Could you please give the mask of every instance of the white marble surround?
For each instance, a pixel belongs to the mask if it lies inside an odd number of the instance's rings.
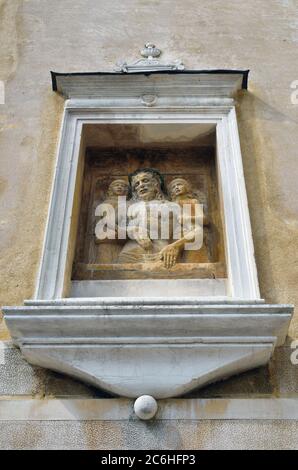
[[[98,101],[82,102],[77,100],[67,102],[65,111],[56,176],[54,185],[40,272],[37,282],[36,299],[63,298],[67,271],[69,237],[71,232],[72,212],[83,125],[91,124],[132,123],[187,123],[191,124],[212,123],[216,124],[217,142],[217,161],[221,204],[224,216],[224,233],[228,276],[227,281],[227,297],[232,298],[256,300],[260,298],[246,194],[235,111],[234,106],[187,107],[183,110],[174,110],[170,107],[166,109],[144,108],[101,108]]]
[[[197,74],[193,73],[172,75],[163,74],[143,75],[68,75],[57,77],[58,90],[70,99],[66,101],[58,151],[57,163],[41,264],[36,286],[35,298],[21,307],[4,307],[5,318],[13,339],[30,363],[35,364],[65,373],[121,396],[132,397],[148,394],[158,399],[182,395],[194,388],[264,364],[268,361],[275,347],[284,342],[293,309],[290,305],[267,305],[260,297],[246,194],[236,116],[233,97],[241,87],[242,74]],[[216,127],[217,150],[217,168],[220,202],[224,220],[224,233],[227,268],[227,278],[221,286],[217,280],[198,283],[198,293],[194,282],[187,291],[185,281],[173,280],[172,291],[169,280],[164,290],[161,283],[155,295],[131,297],[131,290],[125,290],[125,282],[120,289],[110,287],[108,291],[102,286],[98,297],[88,297],[88,288],[85,295],[80,297],[74,294],[75,286],[70,286],[71,243],[74,204],[83,145],[82,137],[83,127],[89,124],[114,124],[150,124],[212,124]],[[76,292],[84,292],[84,286],[76,286]]]

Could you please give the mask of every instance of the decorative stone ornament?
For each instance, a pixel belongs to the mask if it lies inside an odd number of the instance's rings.
[[[146,59],[140,59],[136,61],[129,65],[125,62],[118,62],[115,67],[115,71],[119,72],[128,73],[134,72],[165,71],[184,70],[184,66],[180,60],[176,60],[171,64],[165,64],[161,63],[157,58],[161,55],[161,50],[151,43],[147,43],[141,51],[141,55]]]
[[[150,107],[155,105],[157,101],[157,96],[155,95],[142,95],[141,100],[142,104],[145,106]]]
[[[158,406],[156,401],[152,396],[148,395],[144,395],[140,397],[135,401],[134,405],[134,409],[135,413],[139,419],[144,420],[149,420],[153,418],[156,414],[158,409]]]
[[[141,54],[142,56],[147,58],[150,60],[151,60],[155,57],[159,57],[161,54],[161,50],[155,47],[155,45],[151,43],[147,43],[146,45],[145,43],[144,49],[141,50]]]
[[[177,67],[155,63],[158,51],[152,44],[145,46],[146,59],[130,66],[126,64],[119,68],[120,73],[102,73],[52,74],[53,88],[66,98],[55,176],[40,268],[34,299],[25,301],[24,306],[4,307],[5,320],[14,341],[29,362],[69,375],[120,396],[136,398],[135,413],[142,419],[147,419],[156,413],[156,399],[180,396],[196,388],[268,363],[276,347],[284,343],[293,311],[293,305],[266,305],[260,294],[246,193],[234,100],[239,89],[246,88],[248,71],[180,71]],[[76,238],[79,225],[80,190],[83,186],[84,163],[100,129],[105,136],[112,128],[118,149],[118,137],[122,132],[126,146],[127,132],[142,139],[140,169],[144,158],[144,149],[149,144],[155,145],[162,134],[173,146],[168,158],[171,175],[175,174],[176,186],[181,182],[174,170],[173,156],[179,135],[193,144],[211,131],[215,141],[215,168],[223,230],[225,270],[219,276],[213,268],[215,263],[206,262],[199,276],[182,278],[174,272],[182,268],[177,259],[163,268],[170,275],[166,278],[153,278],[148,263],[140,263],[141,278],[129,279],[128,274],[134,267],[119,272],[119,263],[111,268],[120,275],[117,279],[74,279],[72,275]],[[116,175],[118,188],[120,174],[123,188],[128,177],[125,164],[121,171],[114,168],[106,172],[106,189],[111,188],[111,176]],[[162,189],[162,172],[149,170],[155,177],[156,196]],[[106,162],[102,149],[97,155],[95,172]],[[91,262],[89,269],[93,276],[102,274],[101,267]],[[179,173],[183,173],[184,157],[178,159]],[[148,186],[148,174],[138,177]],[[134,145],[126,162],[132,162]],[[172,180],[168,188],[174,191]],[[171,70],[175,73],[162,73]]]

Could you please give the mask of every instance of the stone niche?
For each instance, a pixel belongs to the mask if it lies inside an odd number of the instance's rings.
[[[140,291],[133,280],[177,279],[203,279],[216,280],[211,290],[207,288],[213,285],[209,282],[205,282],[205,291],[225,295],[226,275],[224,241],[218,189],[218,180],[216,164],[216,133],[214,124],[189,125],[185,124],[110,124],[98,125],[85,125],[83,131],[86,144],[80,209],[71,284],[71,296],[80,297],[87,291],[89,296],[97,296],[102,290],[102,286],[113,285],[95,281],[112,280],[132,280],[125,284],[125,289],[135,294],[145,296],[154,295],[161,290],[162,283],[156,283],[152,291],[152,284],[144,283]],[[141,168],[152,168],[158,170],[164,179],[164,192],[166,200],[173,200],[171,193],[171,183],[175,182],[187,185],[190,200],[202,203],[205,213],[204,237],[201,249],[180,251],[176,264],[169,269],[158,259],[154,260],[149,250],[143,250],[143,257],[126,261],[121,259],[126,240],[116,239],[98,241],[95,236],[96,216],[96,208],[100,203],[117,201],[117,195],[110,189],[118,182],[122,183],[127,201],[132,201],[128,179],[128,175]],[[167,283],[167,294],[171,296],[171,284]],[[121,289],[121,283],[114,283],[114,290],[116,285]],[[193,283],[188,285],[194,289],[197,283]]]
[[[53,89],[66,98],[57,157],[57,162],[43,250],[34,299],[24,301],[24,306],[4,307],[5,318],[13,339],[29,362],[67,374],[117,395],[136,398],[142,395],[151,395],[156,399],[180,396],[195,388],[267,363],[276,347],[284,343],[293,309],[292,305],[268,305],[260,296],[243,171],[235,108],[238,90],[247,87],[247,71],[184,71],[164,72],[147,70],[146,72],[53,74]],[[141,185],[154,185],[154,197],[166,205],[171,201],[178,201],[177,178],[184,188],[187,201],[200,203],[203,208],[202,222],[203,234],[200,248],[187,253],[181,240],[173,247],[173,241],[164,236],[156,243],[145,238],[145,244],[121,238],[104,240],[95,235],[98,221],[97,205],[115,200],[115,194],[121,194],[129,205],[133,197],[145,198],[146,190]],[[146,178],[135,171],[149,167]]]

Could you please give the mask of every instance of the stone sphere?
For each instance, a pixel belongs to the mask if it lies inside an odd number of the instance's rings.
[[[149,395],[144,395],[137,398],[137,399],[134,404],[134,410],[139,419],[144,420],[148,420],[154,417],[157,411],[158,407],[156,400],[151,396]]]

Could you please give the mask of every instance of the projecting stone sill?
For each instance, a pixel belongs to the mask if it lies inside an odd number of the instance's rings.
[[[194,299],[158,302],[156,298],[140,301],[140,299],[99,299],[66,299],[59,301],[33,301],[22,307],[6,307],[3,311],[14,341],[21,349],[25,357],[30,363],[64,373],[117,395],[134,398],[147,393],[158,399],[182,395],[194,389],[252,368],[262,366],[268,362],[276,345],[281,345],[285,339],[293,308],[288,305],[269,305],[262,303],[241,304],[229,303],[222,304],[200,303]]]

